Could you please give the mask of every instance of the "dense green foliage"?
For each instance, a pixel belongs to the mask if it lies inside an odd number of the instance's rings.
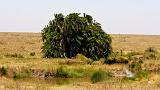
[[[79,53],[84,55],[88,58],[92,58],[93,60],[97,60],[101,58],[106,58],[106,60],[109,54],[110,54],[112,49],[111,47],[111,43],[112,41],[110,35],[106,34],[102,29],[100,23],[97,22],[89,15],[84,14],[82,17],[79,13],[72,13],[66,16],[60,13],[61,14],[55,14],[55,18],[49,22],[49,24],[42,30],[42,34],[43,44],[42,51],[44,55],[44,57],[48,58],[53,57],[65,57],[70,58],[75,56]]]

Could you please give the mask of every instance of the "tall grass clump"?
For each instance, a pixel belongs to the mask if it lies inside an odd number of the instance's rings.
[[[83,77],[85,73],[83,69],[67,69],[66,67],[62,66],[58,68],[56,72],[56,77],[65,78],[78,78]]]
[[[153,60],[159,59],[159,54],[156,48],[152,47],[150,47],[146,49],[144,55],[145,58],[148,59],[155,59]]]
[[[130,71],[134,72],[134,73],[138,72],[142,70],[141,66],[143,62],[142,60],[134,60],[129,63],[129,67]]]
[[[3,67],[1,67],[0,70],[0,76],[4,76],[7,75],[7,68]]]
[[[111,74],[109,73],[107,73],[101,70],[97,71],[93,72],[93,73],[91,77],[91,82],[94,83],[100,82],[104,80],[105,80],[106,77],[111,77]]]
[[[68,74],[66,68],[65,68],[62,66],[58,68],[56,72],[56,77],[67,78],[68,76]]]
[[[68,76],[71,78],[80,78],[84,76],[85,76],[85,71],[82,69],[70,69],[72,70],[68,70]]]

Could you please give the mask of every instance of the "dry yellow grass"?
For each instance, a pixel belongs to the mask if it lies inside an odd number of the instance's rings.
[[[41,34],[39,33],[0,33],[0,51],[6,53],[6,52],[11,53],[28,53],[33,52],[40,53],[41,51],[42,42],[41,38]],[[116,34],[118,35],[111,35],[113,39],[113,41],[112,45],[114,50],[122,50],[129,51],[127,50],[139,51],[143,51],[147,48],[150,47],[154,47],[158,49],[160,49],[160,35],[120,35]]]
[[[41,35],[38,33],[0,33],[0,52],[3,53],[28,53],[33,52],[40,53],[41,51],[41,44],[42,46],[41,39]]]
[[[40,33],[0,33],[0,67],[3,66],[10,68],[17,69],[27,68],[32,69],[30,68],[36,69],[47,70],[51,70],[55,69],[60,66],[59,63],[64,63],[64,62],[69,59],[60,59],[58,58],[53,60],[51,59],[42,59],[41,56],[41,48],[42,44],[41,37]],[[0,78],[0,90],[18,90],[16,89],[25,90],[76,90],[104,90],[108,89],[113,90],[147,90],[145,89],[151,90],[155,90],[159,89],[160,85],[160,76],[156,74],[152,74],[149,79],[140,82],[128,83],[111,83],[105,82],[94,84],[92,84],[88,82],[76,83],[72,83],[68,85],[60,86],[55,86],[55,84],[46,82],[43,80],[37,81],[40,79],[28,80],[30,81],[24,80],[25,81],[19,80],[16,81],[11,78],[1,77]],[[160,36],[146,35],[112,35],[113,40],[113,44],[112,45],[114,50],[133,51],[137,51],[141,52],[148,48],[149,47],[154,47],[160,50]],[[86,70],[88,70],[97,69],[95,70],[102,69],[107,71],[116,70],[122,70],[126,65],[115,64],[113,65],[85,65],[87,64],[81,65],[76,65],[72,64],[74,65],[66,65],[68,69],[69,68],[82,68]],[[26,58],[7,58],[3,56],[7,53],[17,53],[21,54]],[[147,61],[143,64],[146,65],[154,64],[159,65],[160,61],[153,61],[155,62],[150,61]],[[28,53],[35,52],[36,56],[31,57]]]
[[[0,77],[0,90],[158,90],[160,89],[158,85],[160,84],[160,83],[156,83],[154,81],[146,82],[147,81],[140,82],[136,82],[131,84],[129,83],[102,83],[104,82],[100,83],[93,84],[86,82],[78,83],[74,83],[60,86],[58,85],[53,85],[44,81],[45,80],[34,79],[31,81],[24,80],[22,81],[23,80],[14,81],[14,80],[3,77]],[[157,79],[155,75],[154,78],[156,78]],[[153,85],[154,82],[155,84]]]
[[[149,47],[154,47],[159,50],[160,50],[160,35],[112,35],[113,41],[113,49],[116,50],[131,51],[131,50],[134,51],[140,51],[140,52],[145,50]]]

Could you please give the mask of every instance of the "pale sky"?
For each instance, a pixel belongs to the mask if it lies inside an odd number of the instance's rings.
[[[0,0],[0,32],[41,32],[44,26],[48,24],[49,20],[53,19],[53,15],[57,13],[62,13],[66,15],[73,12],[84,13],[91,15],[97,22],[101,23],[103,30],[108,33],[113,34],[159,34],[160,36],[160,0]]]

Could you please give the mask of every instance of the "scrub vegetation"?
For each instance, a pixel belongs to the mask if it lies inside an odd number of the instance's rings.
[[[113,49],[112,53],[108,57],[108,59],[102,58],[97,61],[92,60],[91,58],[87,58],[85,55],[79,54],[71,58],[43,58],[41,52],[42,42],[40,33],[0,33],[0,76],[0,89],[19,89],[24,90],[29,89],[34,90],[38,89],[39,90],[45,90],[52,89],[56,90],[63,89],[72,90],[70,89],[78,90],[82,88],[85,89],[94,89],[92,90],[105,89],[127,90],[132,89],[138,90],[149,89],[159,89],[160,82],[160,77],[158,73],[160,72],[159,49],[160,44],[158,40],[160,36],[154,36],[132,35],[111,35],[113,41],[112,45]],[[133,73],[134,73],[134,77],[128,77],[125,73],[124,67]],[[124,43],[123,41],[124,37],[126,37]],[[141,44],[146,44],[142,46]],[[125,42],[125,46],[123,45]],[[145,40],[148,39],[148,41]]]

